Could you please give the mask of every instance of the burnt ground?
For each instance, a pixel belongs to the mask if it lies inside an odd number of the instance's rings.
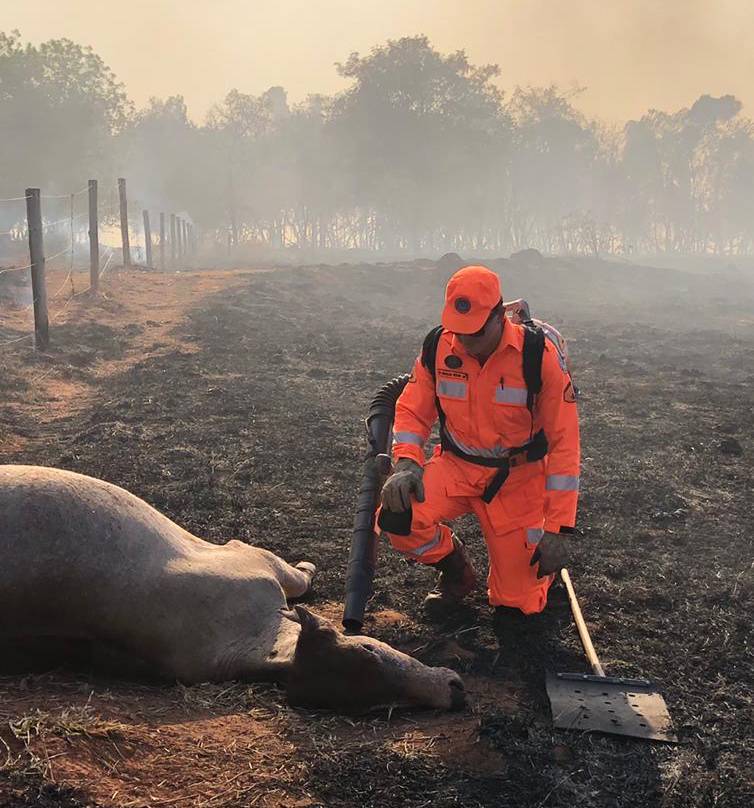
[[[471,696],[469,709],[458,715],[396,711],[355,718],[293,710],[275,686],[231,684],[192,687],[127,680],[86,666],[0,677],[0,805],[571,806],[749,806],[752,801],[752,613],[754,602],[751,525],[754,508],[754,282],[734,267],[696,274],[594,261],[549,259],[536,266],[497,260],[507,300],[520,295],[568,336],[576,380],[582,391],[583,491],[571,570],[595,643],[609,673],[655,679],[666,697],[680,741],[675,746],[552,730],[541,669],[586,670],[561,592],[555,593],[543,633],[498,638],[481,590],[468,610],[438,627],[422,620],[419,605],[433,577],[382,547],[368,630],[429,663],[452,666],[464,675]],[[75,298],[54,330],[51,353],[36,356],[22,343],[0,349],[0,442],[3,462],[54,465],[97,476],[126,487],[198,535],[220,543],[234,536],[270,549],[291,560],[310,559],[320,568],[311,607],[337,621],[364,444],[363,419],[370,397],[383,382],[409,369],[424,334],[437,318],[448,271],[427,261],[401,265],[344,266],[170,276],[124,273],[109,280],[104,298]],[[473,519],[457,524],[481,570],[486,564],[483,541]],[[17,306],[0,311],[0,343],[21,334]]]

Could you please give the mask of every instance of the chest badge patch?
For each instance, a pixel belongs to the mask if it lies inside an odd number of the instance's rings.
[[[461,367],[463,363],[462,359],[455,355],[451,354],[446,356],[444,362],[446,366],[452,369],[457,369]]]

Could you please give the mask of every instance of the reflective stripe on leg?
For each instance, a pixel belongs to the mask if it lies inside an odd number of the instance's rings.
[[[433,564],[445,557],[453,550],[451,531],[447,525],[441,524],[424,529],[415,530],[408,536],[402,536],[386,533],[393,548],[408,558],[426,564]]]
[[[538,544],[544,534],[544,529],[538,527],[536,528],[527,528],[526,531],[527,536],[527,540],[529,544]]]
[[[413,549],[410,553],[406,553],[416,558],[418,558],[429,552],[440,544],[441,538],[441,533],[439,525],[434,536],[429,542]]]

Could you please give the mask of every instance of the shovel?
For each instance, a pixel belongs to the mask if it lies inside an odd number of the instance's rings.
[[[546,685],[555,727],[565,729],[603,732],[652,740],[673,742],[677,741],[664,699],[651,681],[607,676],[600,662],[590,638],[568,571],[564,568],[560,573],[567,590],[572,613],[586,655],[592,669],[593,674],[567,673],[547,674]]]

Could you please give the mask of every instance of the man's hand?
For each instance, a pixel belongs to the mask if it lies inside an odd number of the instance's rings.
[[[419,464],[409,458],[400,458],[395,465],[394,471],[384,484],[382,491],[382,504],[388,511],[399,512],[408,510],[411,505],[412,493],[418,502],[424,502],[423,469]]]
[[[532,555],[530,562],[531,567],[538,562],[537,578],[541,578],[557,572],[562,568],[568,565],[569,549],[567,545],[567,537],[560,534],[545,532]]]

